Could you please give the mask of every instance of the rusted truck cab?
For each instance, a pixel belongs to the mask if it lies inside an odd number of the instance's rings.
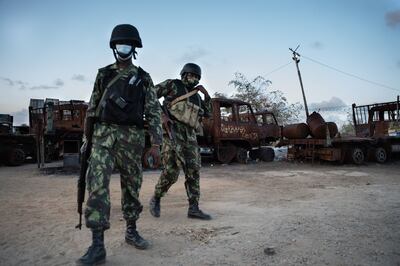
[[[258,157],[262,160],[267,161],[273,160],[274,154],[271,148],[261,147],[279,138],[279,127],[276,123],[276,119],[273,117],[274,125],[269,124],[270,120],[264,120],[271,114],[267,112],[260,113],[258,120],[255,115],[250,104],[241,100],[220,98],[213,98],[212,103],[213,111],[211,116],[203,119],[203,133],[198,138],[198,142],[201,148],[202,155],[208,155],[213,157],[223,163],[229,163],[234,159],[241,163],[246,163],[249,151],[252,158]]]
[[[400,102],[399,97],[397,97],[397,101],[381,103],[376,103],[367,105],[357,106],[354,104],[352,105],[353,119],[356,135],[359,137],[367,137],[372,139],[372,149],[369,150],[369,157],[376,160],[378,163],[385,163],[392,154],[400,152],[400,114],[399,116]]]
[[[278,123],[275,116],[272,112],[266,111],[260,111],[262,112],[258,112],[254,113],[257,123],[259,127],[259,137],[262,145],[269,145],[273,142],[277,141],[280,138],[282,130],[282,127],[278,125]]]

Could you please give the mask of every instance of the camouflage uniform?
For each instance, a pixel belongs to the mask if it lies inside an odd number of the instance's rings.
[[[100,122],[95,124],[92,141],[93,142],[87,175],[87,186],[89,193],[85,215],[87,228],[107,230],[110,226],[109,218],[110,214],[110,194],[109,187],[110,179],[113,169],[116,168],[120,171],[122,195],[121,202],[124,219],[128,221],[137,221],[142,210],[142,206],[139,200],[139,191],[141,187],[142,179],[142,168],[141,159],[142,153],[145,143],[144,130],[135,126],[124,126],[115,124]],[[152,144],[160,144],[162,139],[160,116],[161,112],[151,78],[147,73],[146,78],[144,112],[149,125],[149,132]],[[96,110],[106,86],[111,79],[108,73],[113,72],[114,76],[121,71],[115,63],[99,70],[89,104],[87,116],[96,117],[97,115]],[[134,66],[128,74],[124,74],[120,79],[126,79],[138,73],[138,68]]]
[[[175,139],[172,141],[164,134],[161,154],[163,167],[161,175],[158,182],[155,187],[155,197],[160,198],[165,195],[171,186],[177,181],[181,166],[185,174],[185,186],[188,199],[190,204],[198,204],[200,196],[200,175],[201,159],[197,142],[195,129],[181,122],[174,120],[173,129],[175,133]],[[187,93],[182,88],[183,84],[181,80],[177,79],[172,80],[170,79],[156,85],[157,95],[158,98],[164,97],[164,106],[176,98]],[[204,116],[211,113],[211,98],[206,96],[204,102],[198,93],[189,98],[190,101],[198,105],[200,104],[204,112]]]

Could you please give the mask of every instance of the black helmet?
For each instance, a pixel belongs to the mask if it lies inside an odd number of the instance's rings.
[[[199,76],[200,79],[201,77],[201,67],[196,64],[192,63],[188,63],[186,64],[185,64],[180,73],[181,77],[182,76],[186,73],[191,73]]]
[[[132,44],[134,47],[141,48],[142,46],[141,38],[140,38],[138,30],[133,26],[129,24],[122,24],[115,26],[112,32],[110,40],[110,48],[115,48],[115,44],[120,42],[124,42]]]

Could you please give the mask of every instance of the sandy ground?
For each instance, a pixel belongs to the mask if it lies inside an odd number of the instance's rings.
[[[112,200],[111,229],[106,232],[107,265],[400,265],[400,161],[382,165],[372,163],[363,166],[320,164],[303,164],[280,161],[269,163],[252,163],[245,165],[208,165],[203,167],[201,183],[202,191],[201,207],[215,218],[211,221],[190,220],[186,217],[187,205],[182,175],[163,200],[161,218],[155,219],[150,214],[147,206],[160,171],[145,171],[141,196],[144,210],[138,223],[141,234],[153,244],[149,250],[142,251],[126,244],[123,239],[125,226],[121,212],[119,179],[117,174],[113,175],[111,186]],[[63,173],[45,174],[36,169],[34,164],[17,167],[0,167],[0,265],[74,265],[76,259],[84,253],[90,243],[90,231],[86,229],[80,231],[74,228],[77,222],[76,205],[76,175]],[[272,254],[265,254],[265,248],[273,250]]]

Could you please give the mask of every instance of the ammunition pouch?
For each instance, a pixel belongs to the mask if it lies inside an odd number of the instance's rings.
[[[203,111],[199,106],[188,101],[180,101],[170,106],[169,111],[172,116],[177,120],[197,130],[201,127],[199,120],[201,115]]]

